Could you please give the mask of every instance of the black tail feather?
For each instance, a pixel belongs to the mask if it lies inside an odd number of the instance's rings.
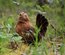
[[[48,20],[45,18],[46,17],[41,14],[39,13],[37,14],[36,23],[37,27],[40,28],[40,31],[38,36],[40,37],[37,39],[40,39],[43,35],[44,37],[47,29],[48,23]]]

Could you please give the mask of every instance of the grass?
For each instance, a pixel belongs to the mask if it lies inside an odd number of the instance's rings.
[[[47,5],[47,4],[43,6],[42,5],[42,9],[38,4],[37,6],[36,2],[32,1],[34,2],[30,2],[26,1],[26,2],[22,0],[21,1],[19,0],[17,1],[20,2],[20,6],[15,5],[17,4],[13,5],[11,2],[8,7],[8,3],[3,2],[5,3],[3,4],[7,4],[3,6],[2,2],[1,4],[0,2],[0,7],[5,9],[1,9],[2,15],[1,13],[0,22],[0,55],[65,55],[65,26],[64,22],[65,24],[65,18],[64,20],[65,16],[65,6],[62,13],[61,11],[62,9],[59,5],[58,7],[59,3],[54,3],[52,4],[54,5],[49,4],[51,5]],[[27,12],[30,17],[30,20],[34,27],[35,25],[35,23],[36,19],[35,21],[36,15],[38,12],[43,12],[41,13],[46,12],[46,14],[42,14],[48,19],[49,23],[46,34],[44,38],[41,42],[38,42],[37,35],[38,37],[38,31],[40,30],[36,29],[37,32],[35,33],[36,39],[34,47],[33,45],[29,45],[29,46],[26,44],[22,43],[20,36],[14,36],[15,34],[15,24],[16,24],[19,12],[22,11],[22,10]],[[10,43],[11,39],[12,37],[14,41],[15,40],[18,44],[19,45],[17,49],[15,50],[11,49],[8,47]],[[57,0],[57,2],[60,1],[58,0]],[[52,24],[53,26],[53,27],[51,26]],[[63,16],[62,14],[63,12]]]
[[[34,46],[30,45],[29,47],[27,44],[23,44],[22,42],[20,42],[20,38],[19,37],[14,37],[14,40],[16,40],[18,42],[18,45],[19,45],[18,49],[14,50],[13,49],[10,49],[7,47],[10,42],[11,38],[14,35],[10,33],[8,34],[8,33],[4,33],[2,32],[2,33],[0,33],[0,53],[1,55],[20,55],[20,54],[27,54],[27,55],[56,55],[56,54],[59,55],[60,54],[60,55],[64,55],[65,54],[64,50],[65,51],[65,48],[64,48],[65,47],[65,39],[63,35],[63,38],[61,40],[60,37],[53,37],[51,40],[50,37],[48,37],[47,35],[44,38],[41,42],[38,43],[37,40],[35,41],[35,45]],[[38,36],[38,32],[39,30],[37,29],[37,33],[35,34],[36,37]],[[38,39],[36,38],[36,39]],[[48,32],[48,31],[47,31]],[[47,33],[46,33],[47,34]],[[4,42],[5,42],[5,43]],[[4,44],[3,43],[4,43]],[[60,47],[59,47],[60,46]],[[6,51],[7,50],[7,51]]]

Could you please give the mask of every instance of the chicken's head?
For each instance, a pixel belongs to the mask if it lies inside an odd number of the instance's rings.
[[[30,20],[29,19],[29,18],[27,13],[23,12],[21,12],[19,16],[19,21],[25,22]]]

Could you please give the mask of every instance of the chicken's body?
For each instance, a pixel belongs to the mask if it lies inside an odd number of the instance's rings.
[[[16,32],[20,35],[21,35],[25,32],[29,30],[31,26],[29,22],[21,23],[23,22],[18,22],[16,28]]]
[[[28,17],[27,13],[23,12],[20,13],[19,19],[16,26],[16,32],[21,36],[22,36],[22,38],[24,40],[25,43],[29,43],[30,44],[30,43],[34,43],[34,40],[35,40],[35,36],[34,37],[35,30],[29,20],[29,17]],[[41,25],[41,28],[39,34],[38,34],[38,40],[40,40],[42,38],[42,36],[44,36],[46,32],[47,29],[48,23],[47,19],[41,15],[39,14],[37,15],[37,18],[36,18],[36,24],[39,29]],[[45,22],[44,22],[45,21]],[[44,24],[43,24],[44,23]]]
[[[29,19],[26,13],[22,12],[20,15],[18,22],[16,26],[16,31],[21,37],[22,35],[22,41],[23,39],[25,43],[29,43],[29,44],[33,42],[34,42],[34,37],[33,32],[34,34],[34,27],[33,29],[31,22],[30,24]],[[26,17],[22,17],[25,16],[26,15]],[[24,19],[25,18],[27,19]]]

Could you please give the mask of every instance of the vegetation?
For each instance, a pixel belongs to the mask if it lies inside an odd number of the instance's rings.
[[[52,2],[49,0],[47,4],[45,4],[42,6],[39,5],[37,0],[33,1],[35,0],[9,0],[3,1],[5,0],[0,0],[0,55],[65,55],[65,22],[64,24],[65,20],[65,0],[53,0]],[[35,26],[35,21],[36,15],[39,11],[40,12],[44,15],[45,15],[45,16],[48,20],[49,24],[46,34],[44,38],[41,42],[38,43],[36,40],[35,44],[36,43],[34,46],[30,45],[28,46],[27,44],[23,44],[21,40],[21,37],[16,33],[15,32],[15,27],[17,20],[19,12],[20,12],[23,11],[27,12],[30,17],[30,21],[32,22],[33,26]],[[16,50],[10,49],[10,45],[9,47],[11,41],[16,41],[19,46],[18,47]],[[40,30],[36,29],[38,33],[38,31]],[[35,35],[37,38],[37,33]]]

